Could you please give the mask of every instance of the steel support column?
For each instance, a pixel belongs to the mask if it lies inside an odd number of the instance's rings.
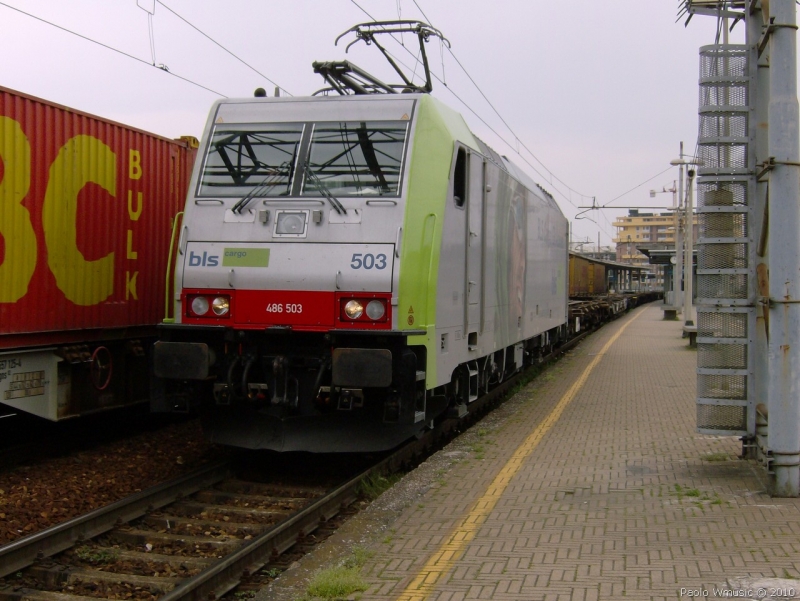
[[[770,5],[770,59],[769,154],[775,165],[770,174],[769,231],[769,292],[770,298],[769,321],[769,444],[773,454],[774,496],[793,497],[800,495],[800,359],[800,126],[798,120],[797,78],[796,7],[795,0],[771,0]]]
[[[764,178],[755,182],[755,191],[751,214],[750,238],[754,241],[750,245],[750,264],[755,266],[756,277],[750,278],[751,296],[755,300],[756,314],[754,331],[750,333],[751,342],[749,356],[752,368],[752,383],[749,387],[755,402],[750,410],[755,411],[758,403],[768,407],[769,353],[767,312],[768,290],[761,289],[758,273],[765,273],[769,264],[769,256],[767,244],[766,211],[768,180]],[[751,54],[750,68],[753,85],[752,105],[755,110],[751,134],[753,155],[749,160],[749,164],[756,165],[764,163],[769,157],[768,117],[769,103],[769,51],[767,47],[759,56],[758,44],[762,31],[764,16],[760,5],[746,17],[746,41]],[[768,440],[758,440],[756,424],[758,416],[754,413],[748,416],[748,440],[743,448],[745,457],[757,459],[765,466],[768,461]],[[751,446],[753,439],[756,444]]]

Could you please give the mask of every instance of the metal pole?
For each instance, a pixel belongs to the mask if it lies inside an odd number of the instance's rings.
[[[680,293],[680,275],[681,265],[678,259],[679,254],[680,240],[679,232],[680,226],[680,211],[679,196],[677,182],[673,181],[673,198],[674,226],[673,233],[675,249],[675,254],[673,258],[672,269],[672,295],[670,304],[677,309],[678,307],[678,297]]]
[[[693,302],[693,247],[694,229],[693,225],[694,221],[693,214],[693,186],[695,171],[691,167],[688,171],[688,191],[686,208],[685,229],[685,244],[686,250],[684,258],[684,311],[685,325],[690,326],[694,326],[694,320],[692,308]]]
[[[769,154],[776,164],[770,173],[769,194],[769,292],[770,298],[769,321],[769,441],[773,456],[774,486],[773,495],[783,497],[796,497],[800,495],[800,379],[796,378],[800,371],[800,278],[798,272],[800,261],[800,125],[798,116],[797,75],[796,10],[795,0],[772,0],[769,5],[771,21],[770,57]]]
[[[756,433],[755,405],[762,404],[769,408],[768,386],[769,376],[769,347],[767,333],[767,320],[768,306],[761,303],[768,300],[768,291],[760,289],[758,279],[755,275],[760,265],[763,271],[769,266],[768,246],[762,238],[764,230],[765,206],[768,183],[763,177],[761,181],[755,182],[756,193],[755,200],[751,205],[751,223],[755,224],[751,231],[754,242],[749,250],[750,264],[755,267],[750,269],[752,294],[756,301],[755,335],[748,351],[748,359],[751,363],[753,371],[753,381],[748,392],[748,398],[753,398],[755,402],[750,404],[748,416],[748,435],[754,437]],[[751,49],[751,73],[753,78],[755,93],[750,96],[755,99],[755,125],[751,127],[751,136],[754,140],[752,157],[748,159],[754,170],[756,164],[765,162],[769,156],[768,130],[769,88],[769,47],[767,47],[759,58],[757,46],[762,30],[765,15],[762,8],[760,17],[757,12],[746,19],[747,44]],[[769,443],[768,437],[766,443],[768,449]]]
[[[679,312],[683,310],[683,298],[681,294],[681,287],[683,263],[683,248],[682,211],[684,195],[684,165],[679,165],[678,207],[676,211],[677,219],[677,223],[675,245],[675,256],[676,260],[675,267],[675,292],[673,300],[673,304]],[[680,142],[680,148],[679,159],[683,159],[683,142]]]

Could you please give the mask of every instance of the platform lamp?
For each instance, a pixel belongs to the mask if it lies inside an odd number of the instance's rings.
[[[631,245],[631,236],[627,234],[627,261],[630,266],[632,264]],[[630,269],[626,273],[626,289],[629,290],[632,288],[632,277]]]
[[[684,326],[694,326],[693,307],[693,249],[694,227],[693,193],[695,170],[690,168],[688,172],[687,193],[685,216],[685,229],[684,276]],[[703,166],[704,162],[693,157],[687,159],[681,158],[670,160],[671,165],[678,166],[681,170],[681,181],[683,180],[682,173],[685,166]]]

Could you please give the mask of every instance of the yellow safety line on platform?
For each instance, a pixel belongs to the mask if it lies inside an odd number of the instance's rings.
[[[629,325],[644,312],[640,311],[618,330],[603,347],[568,390],[548,416],[535,429],[517,449],[489,486],[485,492],[475,503],[471,512],[467,514],[459,525],[430,558],[418,574],[399,596],[397,601],[424,601],[444,575],[451,570],[461,557],[467,545],[474,537],[478,530],[485,521],[526,459],[535,449],[545,436],[556,423],[566,408],[571,403],[601,359]]]

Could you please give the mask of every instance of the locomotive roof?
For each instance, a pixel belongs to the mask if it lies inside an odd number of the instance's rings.
[[[411,117],[414,101],[431,102],[446,123],[455,117],[471,135],[472,139],[462,139],[453,131],[454,137],[483,155],[544,200],[553,208],[563,213],[552,195],[533,179],[521,168],[505,156],[498,153],[475,135],[463,119],[462,115],[443,102],[426,93],[403,93],[396,94],[323,95],[311,96],[232,98],[221,99],[215,102],[211,110],[215,123],[256,121],[263,118],[254,107],[265,104],[273,104],[281,107],[279,120],[313,120],[306,111],[300,109],[297,104],[318,103],[324,105],[329,103],[332,110],[334,103],[353,103],[360,104],[365,118],[376,118],[394,104],[398,116]],[[340,119],[333,109],[328,115],[323,109],[320,120]],[[387,103],[372,115],[369,106],[378,107],[376,103]],[[292,105],[298,108],[295,117]]]

